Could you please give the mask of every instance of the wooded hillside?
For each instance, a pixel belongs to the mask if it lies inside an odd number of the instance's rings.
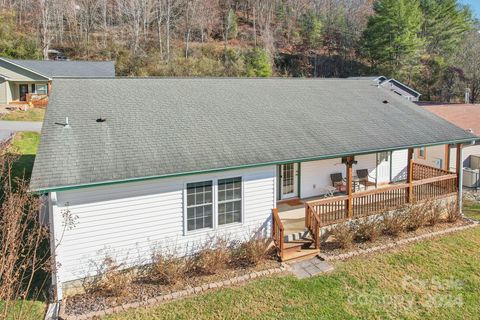
[[[423,100],[450,101],[463,101],[466,89],[470,90],[471,101],[480,101],[480,33],[469,9],[454,0],[180,0],[0,0],[0,56],[19,58],[45,58],[52,49],[62,52],[70,59],[116,60],[117,75],[138,76],[258,76],[342,77],[366,75],[383,75],[396,78],[412,86],[423,94]]]

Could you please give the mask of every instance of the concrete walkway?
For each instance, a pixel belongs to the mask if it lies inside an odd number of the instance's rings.
[[[17,121],[0,121],[0,131],[8,131],[12,132],[23,131],[31,131],[40,132],[42,127],[43,122],[37,122]]]
[[[333,270],[333,266],[324,261],[317,257],[312,258],[312,259],[289,263],[291,271],[298,279],[302,279],[317,275],[323,273],[329,272]]]

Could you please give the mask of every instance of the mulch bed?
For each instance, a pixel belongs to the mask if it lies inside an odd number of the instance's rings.
[[[339,248],[337,243],[329,237],[327,240],[321,243],[321,256],[327,258],[332,257],[336,257],[340,255],[360,250],[366,250],[390,244],[395,244],[404,239],[414,238],[420,236],[425,235],[444,230],[469,225],[473,222],[463,219],[457,221],[452,223],[448,222],[441,222],[433,226],[425,226],[420,228],[415,231],[403,231],[398,237],[394,237],[386,235],[382,235],[374,241],[354,242],[352,247],[347,249]]]
[[[248,268],[230,268],[213,275],[191,277],[185,278],[183,282],[168,286],[143,279],[135,280],[130,286],[129,290],[130,294],[125,297],[107,297],[103,296],[99,293],[87,293],[77,295],[64,299],[65,314],[70,315],[81,315],[91,312],[98,311],[133,302],[143,302],[148,300],[148,299],[182,290],[188,289],[210,283],[225,280],[239,276],[245,275],[255,271],[261,271],[273,268],[280,267],[280,263],[274,260],[266,260],[256,266]]]

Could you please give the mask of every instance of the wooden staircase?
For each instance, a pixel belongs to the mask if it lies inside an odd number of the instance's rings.
[[[294,240],[285,237],[283,224],[279,217],[277,208],[272,210],[272,235],[275,247],[276,247],[278,256],[280,261],[287,261],[305,259],[313,257],[319,254],[318,241],[316,243],[310,236],[310,232],[300,239]]]
[[[319,254],[320,250],[315,248],[313,239],[306,238],[287,242],[284,243],[284,248],[282,256],[280,258],[281,261],[286,261],[306,259],[313,257]]]

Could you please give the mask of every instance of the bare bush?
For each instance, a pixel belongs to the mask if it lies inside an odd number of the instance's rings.
[[[117,263],[112,257],[106,257],[102,265],[102,274],[93,278],[87,285],[87,292],[96,293],[108,297],[124,297],[129,295],[129,287],[135,277],[132,269],[122,270],[122,265]]]
[[[444,205],[439,202],[431,202],[431,206],[427,212],[427,224],[431,226],[435,226],[437,224],[442,220],[442,216],[444,215],[445,209]]]
[[[157,252],[153,256],[152,263],[149,267],[148,272],[149,277],[153,280],[165,285],[173,285],[181,282],[184,280],[186,271],[186,262],[184,257],[177,257],[172,253]]]
[[[395,237],[398,237],[402,232],[405,228],[405,216],[404,212],[400,211],[397,211],[391,214],[387,214],[383,215],[382,224],[382,230],[384,234]]]
[[[352,247],[353,245],[354,236],[355,234],[351,227],[345,224],[338,224],[330,230],[330,234],[334,237],[335,241],[340,248],[344,249],[348,249]]]
[[[428,201],[421,204],[413,204],[407,207],[405,213],[405,226],[406,230],[411,231],[415,231],[417,230],[426,224],[428,217],[428,213],[431,209],[432,203]]]
[[[256,266],[262,261],[266,259],[268,254],[268,243],[267,239],[262,238],[252,237],[248,241],[240,243],[239,245],[232,248],[231,257],[231,262],[236,266],[246,267],[249,266]]]
[[[354,236],[356,241],[374,241],[380,236],[381,232],[381,225],[378,219],[374,218],[369,219],[360,220],[355,223],[354,228],[354,232],[355,232]]]
[[[187,272],[191,274],[204,275],[211,275],[216,273],[225,269],[230,261],[230,250],[228,240],[221,238],[212,237],[202,245],[200,249],[195,252],[187,261]]]
[[[51,271],[48,228],[39,221],[39,211],[41,207],[41,200],[28,191],[28,181],[20,177],[13,177],[12,172],[12,166],[18,157],[10,154],[9,145],[5,142],[0,144],[0,244],[0,302],[0,318],[10,317],[14,319],[20,319],[25,317],[24,302],[28,299],[38,299],[43,297],[47,279],[47,272]],[[23,303],[18,303],[19,299]]]
[[[445,205],[446,217],[448,222],[452,223],[458,221],[461,217],[461,213],[458,207],[458,202],[456,201],[451,201],[453,202],[449,202]]]

